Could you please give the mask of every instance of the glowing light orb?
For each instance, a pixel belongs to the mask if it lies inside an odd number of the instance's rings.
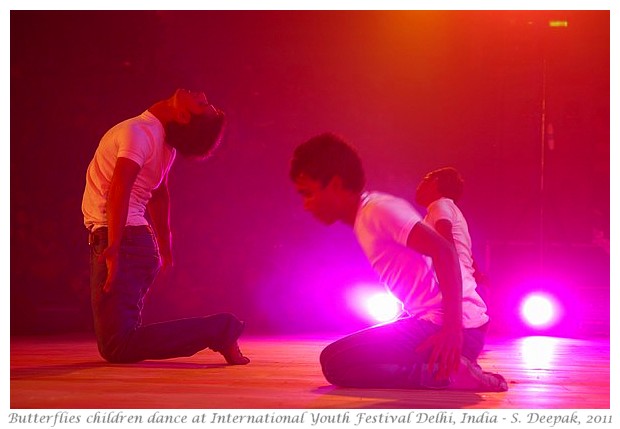
[[[547,328],[556,323],[559,317],[560,309],[558,303],[550,296],[545,294],[535,293],[529,295],[522,301],[521,308],[521,316],[528,325],[535,328]]]
[[[376,293],[370,296],[366,300],[366,309],[369,315],[375,320],[379,322],[387,322],[395,319],[402,311],[402,303],[390,294],[382,292],[383,293]]]

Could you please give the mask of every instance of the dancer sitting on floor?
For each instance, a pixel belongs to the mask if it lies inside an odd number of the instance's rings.
[[[462,195],[464,182],[459,172],[453,167],[444,167],[428,172],[416,187],[415,199],[417,203],[427,208],[427,213],[424,218],[424,222],[453,244],[458,254],[463,283],[464,295],[476,300],[479,296],[484,301],[486,297],[488,282],[480,270],[473,256],[472,249],[472,242],[467,222],[462,212],[456,204]],[[475,302],[475,306],[486,307],[485,302]],[[475,289],[477,294],[469,294],[468,289]]]
[[[351,226],[364,252],[382,281],[402,303],[409,317],[356,332],[329,345],[322,352],[320,358],[323,373],[330,383],[342,386],[372,388],[438,388],[483,391],[506,391],[507,385],[502,375],[483,372],[477,364],[477,359],[483,348],[488,318],[479,298],[474,299],[475,290],[463,290],[458,258],[454,246],[422,222],[420,214],[406,201],[384,193],[364,192],[365,176],[358,153],[341,138],[330,132],[312,138],[295,149],[290,168],[290,176],[303,200],[303,207],[320,221],[328,225],[340,221]]]
[[[141,319],[143,300],[160,269],[170,267],[172,260],[167,177],[177,151],[182,155],[194,159],[206,159],[220,141],[224,124],[224,114],[208,102],[204,93],[179,89],[172,96],[153,105],[140,115],[117,124],[104,135],[88,167],[82,205],[85,226],[89,231],[91,279],[91,297],[95,330],[99,351],[104,359],[116,363],[190,356],[207,347],[221,353],[229,364],[240,365],[249,363],[249,359],[241,354],[237,341],[243,329],[243,323],[231,314],[225,313],[143,325]],[[150,225],[145,216],[145,211],[149,211]]]

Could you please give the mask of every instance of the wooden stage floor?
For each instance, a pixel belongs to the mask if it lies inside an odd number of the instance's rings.
[[[582,340],[547,337],[529,337],[514,339],[490,339],[480,361],[483,369],[502,373],[509,383],[509,391],[500,393],[483,393],[440,391],[388,390],[337,388],[328,384],[322,375],[318,362],[320,350],[335,338],[241,337],[242,351],[253,360],[248,366],[227,367],[220,355],[207,350],[188,358],[144,362],[130,365],[109,364],[100,359],[92,336],[11,337],[10,364],[10,409],[313,409],[610,409],[610,356],[609,339]]]

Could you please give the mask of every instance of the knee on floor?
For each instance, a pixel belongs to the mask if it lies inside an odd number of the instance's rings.
[[[110,363],[135,363],[140,361],[142,359],[137,359],[136,357],[132,356],[125,352],[124,347],[117,344],[110,343],[106,344],[101,344],[100,342],[99,346],[99,352],[102,358]]]

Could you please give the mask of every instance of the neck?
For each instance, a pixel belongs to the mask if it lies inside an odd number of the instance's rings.
[[[352,227],[354,226],[355,221],[361,202],[361,194],[352,193],[350,197],[346,200],[343,212],[344,214],[341,220],[344,223]]]
[[[152,105],[148,110],[151,114],[152,113],[164,126],[173,120],[175,113],[173,108],[168,100],[162,100]]]

